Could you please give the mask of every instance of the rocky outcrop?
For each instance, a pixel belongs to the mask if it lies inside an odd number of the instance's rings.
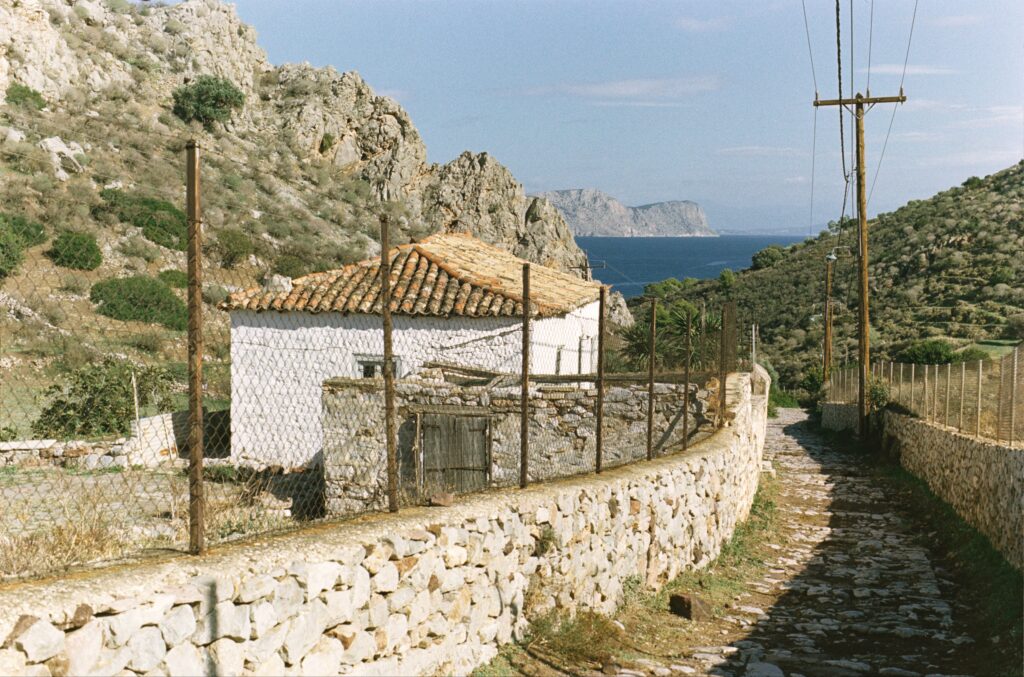
[[[230,121],[209,135],[215,145],[238,152],[258,150],[273,163],[275,154],[290,152],[299,163],[327,163],[369,184],[375,198],[403,202],[414,232],[467,231],[533,261],[586,276],[586,260],[560,214],[545,202],[534,205],[508,170],[489,155],[465,153],[446,165],[429,164],[423,140],[405,110],[393,99],[377,95],[359,74],[301,64],[272,65],[256,42],[255,30],[240,21],[232,6],[212,0],[190,0],[167,7],[119,7],[96,0],[23,0],[0,4],[0,92],[15,81],[39,91],[53,108],[84,115],[90,101],[126,97],[136,109],[152,111],[153,128],[166,134],[167,126],[158,120],[161,109],[169,110],[172,90],[202,74],[211,74],[229,79],[246,94],[245,106]],[[319,199],[308,187],[292,183],[276,187],[281,199],[297,211],[321,212],[312,205]],[[283,183],[270,164],[267,181]]]
[[[698,204],[690,201],[668,201],[633,207],[626,206],[611,196],[594,189],[576,189],[542,193],[538,196],[548,199],[564,216],[575,236],[623,236],[638,237],[671,236],[716,236],[715,232],[710,228],[703,210]]]

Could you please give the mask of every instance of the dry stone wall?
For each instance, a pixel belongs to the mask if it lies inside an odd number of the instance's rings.
[[[500,645],[522,636],[531,615],[549,610],[610,612],[620,601],[624,583],[635,578],[655,588],[684,570],[706,566],[748,513],[758,483],[766,419],[766,397],[752,394],[750,374],[730,377],[734,405],[729,425],[683,454],[614,469],[600,475],[538,485],[527,490],[505,490],[473,495],[448,508],[418,508],[220,548],[201,558],[174,557],[48,581],[25,583],[0,591],[1,674],[331,675],[464,674],[495,655]]]
[[[327,380],[323,388],[324,473],[327,511],[334,516],[386,509],[386,455],[382,382],[378,380],[339,378]],[[422,374],[396,382],[399,470],[403,499],[418,501],[415,470],[417,413],[436,412],[489,417],[491,424],[488,440],[490,455],[489,486],[512,486],[519,483],[521,394],[519,385],[502,387],[464,386],[443,380],[439,370],[428,370]],[[596,388],[583,385],[541,385],[530,390],[530,438],[529,481],[534,482],[591,472],[595,469],[596,443]],[[646,457],[646,423],[648,402],[647,385],[608,388],[605,395],[603,465],[609,468]],[[655,384],[654,424],[656,453],[676,448],[683,442],[683,384]],[[687,432],[691,442],[706,436],[712,427],[711,410],[716,404],[711,391],[691,383]]]
[[[881,427],[884,445],[894,453],[903,467],[926,482],[934,493],[954,508],[960,516],[986,536],[1012,565],[1024,570],[1024,449],[974,437],[903,414],[886,410],[881,413]]]
[[[859,418],[858,407],[856,404],[842,403],[829,403],[827,402],[822,404],[821,416],[821,424],[824,429],[834,431],[844,431],[848,430],[856,432],[859,427]]]

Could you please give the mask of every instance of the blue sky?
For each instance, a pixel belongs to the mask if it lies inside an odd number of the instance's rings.
[[[632,205],[671,199],[692,199],[704,205],[714,228],[816,227],[838,216],[843,194],[837,110],[818,110],[813,216],[810,208],[814,86],[800,1],[758,2],[446,1],[239,0],[240,16],[257,28],[260,42],[273,63],[301,62],[359,71],[376,91],[395,97],[410,113],[426,144],[431,161],[446,162],[464,150],[487,151],[508,166],[529,192],[595,186]],[[1016,162],[1024,153],[1024,3],[1017,1],[920,0],[905,83],[908,101],[897,113],[868,212],[883,212]],[[850,1],[843,0],[844,90],[848,91],[851,75],[858,91],[866,86],[870,32],[872,94],[895,95],[900,84],[914,0],[880,0],[872,10],[872,0],[853,0],[853,52],[850,48]],[[836,96],[835,4],[828,0],[806,0],[816,79],[823,98]],[[867,178],[872,184],[893,108],[887,104],[873,109],[866,118]],[[847,151],[852,147],[852,130],[846,126]]]

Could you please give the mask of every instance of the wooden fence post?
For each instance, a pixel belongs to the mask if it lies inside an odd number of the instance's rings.
[[[521,408],[520,435],[521,449],[520,472],[520,488],[526,488],[528,484],[529,434],[529,381],[530,359],[530,313],[530,263],[524,263],[522,267],[523,309],[521,383]]]
[[[983,360],[978,360],[977,394],[976,407],[976,428],[975,433],[977,438],[981,436],[981,424],[982,402],[983,374]]]
[[[1016,408],[1018,379],[1018,365],[1019,347],[1014,349],[1013,356],[1011,385],[1010,402],[1010,418],[1009,441],[1011,448],[1015,441]]]
[[[596,424],[595,453],[595,469],[598,474],[602,471],[603,453],[603,409],[605,384],[604,383],[604,368],[605,334],[607,287],[602,285],[600,289],[599,306],[597,380]]]
[[[383,367],[385,412],[386,457],[387,467],[388,505],[391,512],[398,512],[398,495],[397,440],[394,399],[393,330],[391,312],[391,295],[390,282],[391,272],[389,238],[390,219],[385,215],[380,218],[381,248],[380,270],[381,282],[381,308],[383,320],[383,341],[384,363]]]
[[[202,284],[202,243],[199,145],[194,139],[186,143],[186,193],[188,240],[187,244],[188,358],[189,395],[189,551],[193,554],[202,554],[205,550],[205,501],[203,479],[204,438],[202,377],[203,357]]]
[[[656,354],[656,331],[657,309],[657,298],[652,298],[651,302],[649,335],[648,394],[647,422],[646,455],[648,460],[653,459],[653,426],[655,401],[654,386]]]
[[[959,411],[958,430],[963,433],[964,425],[964,409],[966,394],[966,362],[961,362],[961,379],[959,397]]]
[[[685,354],[684,375],[683,425],[683,450],[687,449],[689,433],[688,427],[689,421],[689,411],[690,371],[692,359],[692,349],[691,338],[692,318],[688,311],[687,311],[684,353]]]
[[[949,410],[950,406],[951,380],[951,363],[947,363],[946,378],[945,403],[945,408],[943,421],[945,426],[949,427]]]

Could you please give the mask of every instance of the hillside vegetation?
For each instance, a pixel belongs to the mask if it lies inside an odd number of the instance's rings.
[[[487,153],[464,153],[445,165],[428,163],[420,134],[398,102],[375,93],[356,72],[268,62],[251,27],[241,22],[231,6],[211,0],[191,0],[167,6],[114,1],[22,0],[0,4],[0,290],[0,427],[6,437],[26,435],[46,403],[48,386],[73,382],[79,370],[111,358],[137,365],[168,365],[176,381],[170,395],[180,400],[184,391],[184,283],[186,231],[184,208],[185,142],[192,137],[200,142],[205,258],[203,297],[207,304],[206,348],[216,361],[208,371],[210,400],[227,398],[227,322],[216,306],[230,291],[257,285],[276,274],[290,277],[336,267],[377,253],[380,214],[392,213],[396,243],[438,231],[466,231],[533,261],[583,275],[585,258],[558,212],[543,200],[529,198],[508,170]]]
[[[881,359],[894,358],[914,341],[930,338],[946,339],[956,348],[982,339],[1024,339],[1024,162],[984,178],[974,177],[927,200],[915,200],[893,212],[881,214],[869,223],[872,354]],[[728,298],[737,301],[741,322],[760,324],[761,354],[779,371],[783,387],[792,390],[814,391],[819,383],[822,350],[825,256],[839,246],[833,292],[835,301],[834,354],[837,364],[857,357],[856,223],[850,220],[804,242],[756,256],[754,268],[721,276],[718,280],[671,282],[648,286],[648,293],[711,308]]]

